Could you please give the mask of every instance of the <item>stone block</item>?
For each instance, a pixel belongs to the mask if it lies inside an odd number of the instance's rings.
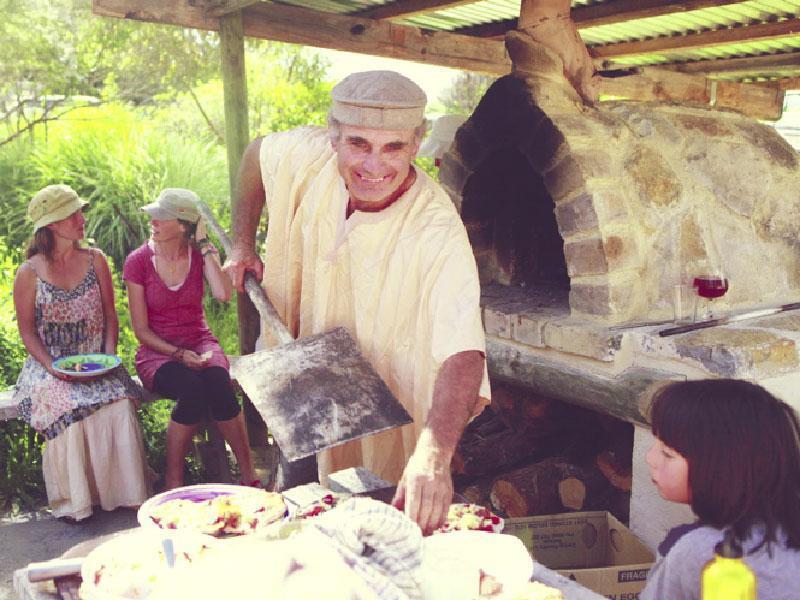
[[[513,339],[521,343],[529,346],[542,348],[545,347],[544,334],[544,328],[550,317],[540,315],[536,316],[524,314],[514,316],[512,335]]]
[[[603,240],[598,237],[579,241],[564,243],[564,252],[569,276],[572,277],[586,275],[593,275],[605,273],[609,270],[605,255]]]
[[[792,147],[774,128],[754,122],[748,122],[739,124],[739,129],[748,141],[767,154],[770,162],[781,166],[787,169],[796,169],[798,164],[798,154]]]
[[[491,307],[486,307],[484,310],[484,326],[486,335],[508,339],[512,339],[512,315]]]
[[[598,316],[605,316],[610,314],[610,292],[608,283],[582,283],[574,279],[571,283],[569,299],[570,305],[574,313]]]
[[[592,205],[597,219],[601,225],[622,221],[627,221],[630,217],[626,201],[626,195],[627,191],[622,185],[612,189],[601,187],[593,184],[588,186],[589,191],[587,192],[591,197]]]
[[[710,114],[708,115],[686,114],[678,114],[674,117],[676,122],[683,126],[687,131],[694,135],[699,134],[706,137],[719,137],[732,135],[733,131],[723,120]]]
[[[594,359],[605,362],[613,362],[621,348],[623,336],[622,332],[609,331],[607,328],[590,323],[569,319],[563,319],[547,323],[544,328],[544,341],[547,347],[558,351]]]
[[[609,271],[621,270],[633,267],[639,263],[640,259],[638,248],[634,239],[625,232],[620,231],[615,233],[605,232],[603,236],[603,252],[605,256],[605,260]]]
[[[584,191],[571,201],[559,204],[555,209],[555,213],[560,234],[565,238],[577,233],[584,233],[598,228],[598,217],[595,211],[593,194]]]
[[[675,349],[679,356],[697,361],[712,374],[725,377],[768,377],[787,373],[796,370],[799,364],[795,341],[775,333],[757,329],[738,329],[730,327],[717,327],[686,334],[675,340]]]
[[[537,75],[532,75],[525,78],[525,82],[530,90],[534,103],[547,114],[559,113],[582,114],[583,102],[574,87],[563,76]]]
[[[540,123],[536,131],[518,144],[519,151],[526,157],[533,168],[539,173],[543,173],[565,154],[565,137],[550,119],[545,118]]]
[[[625,169],[637,187],[641,201],[647,205],[659,206],[668,206],[678,201],[681,195],[683,186],[679,178],[664,159],[662,154],[646,146],[640,146],[626,162]]]
[[[612,173],[611,159],[608,154],[596,149],[591,151],[577,150],[573,149],[548,171],[544,175],[544,182],[552,198],[557,203],[565,199],[576,192],[585,191],[587,181],[595,178],[610,177]]]

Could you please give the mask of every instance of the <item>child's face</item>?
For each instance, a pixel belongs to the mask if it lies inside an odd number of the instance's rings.
[[[687,504],[691,501],[688,479],[688,464],[685,458],[679,453],[666,445],[660,440],[656,438],[655,442],[646,454],[646,461],[649,467],[652,480],[658,489],[660,494],[664,499],[674,502]]]

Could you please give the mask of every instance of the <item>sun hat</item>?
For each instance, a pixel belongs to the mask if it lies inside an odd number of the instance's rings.
[[[425,93],[415,82],[396,72],[383,70],[352,73],[336,85],[331,91],[332,101],[330,116],[343,124],[375,129],[395,130],[412,129],[424,124],[424,110],[427,100]]]
[[[162,190],[156,200],[142,207],[141,210],[147,212],[150,217],[157,220],[166,220],[179,219],[189,221],[193,223],[197,222],[200,216],[197,206],[199,198],[195,193],[189,190],[180,188],[167,188]]]
[[[89,203],[80,197],[70,186],[63,184],[48,185],[35,194],[28,205],[27,214],[34,224],[34,232],[47,225],[66,218]]]
[[[451,145],[455,137],[458,128],[467,120],[467,116],[456,114],[448,114],[440,117],[434,122],[430,133],[421,146],[417,156],[431,157],[439,160],[445,154]]]

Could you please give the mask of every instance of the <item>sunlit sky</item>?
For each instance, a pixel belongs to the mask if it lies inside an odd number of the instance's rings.
[[[338,81],[350,73],[360,71],[382,69],[394,70],[408,77],[420,85],[426,93],[429,104],[435,102],[444,91],[448,89],[459,72],[458,70],[449,68],[422,64],[409,61],[384,58],[360,54],[322,49],[317,51],[327,58],[331,64],[329,71],[334,81]]]

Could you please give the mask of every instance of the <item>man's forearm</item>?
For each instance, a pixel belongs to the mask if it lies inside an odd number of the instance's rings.
[[[261,139],[259,138],[250,143],[244,153],[240,166],[238,175],[237,198],[232,209],[232,242],[235,250],[253,251],[255,244],[255,239],[265,201],[265,193],[262,180],[259,160]]]
[[[441,367],[435,383],[432,405],[426,424],[418,443],[435,452],[438,463],[449,465],[459,440],[474,411],[477,402],[484,369],[484,357],[479,351],[464,351],[449,357]]]

